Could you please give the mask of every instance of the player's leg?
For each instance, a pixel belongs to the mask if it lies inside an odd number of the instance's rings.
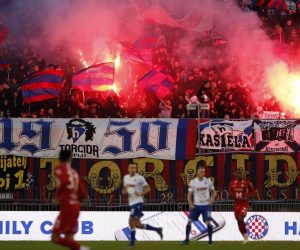
[[[55,233],[52,233],[52,238],[51,236],[52,242],[54,242],[56,244],[67,247],[68,248],[74,250],[80,250],[80,245],[71,238],[68,238],[66,234],[66,237],[61,237],[61,235],[57,233],[53,232]]]
[[[139,221],[140,219],[143,215],[143,205],[141,202],[140,204],[136,204],[130,207],[130,211],[129,224],[131,232],[131,237],[130,241],[129,246],[134,246],[136,241],[136,229],[137,229],[139,225]]]
[[[243,242],[241,243],[244,244],[248,243],[248,236],[246,227],[246,223],[244,222],[244,218],[247,216],[241,215],[237,217],[237,219],[239,230],[243,236],[244,238]]]
[[[135,208],[134,214],[133,215],[134,221],[136,228],[141,229],[143,229],[157,232],[161,238],[162,239],[163,239],[162,228],[160,227],[155,227],[148,224],[142,224],[140,221],[144,214],[143,213],[143,204],[137,204]]]
[[[213,230],[213,226],[211,222],[212,219],[211,214],[212,208],[209,204],[208,206],[203,206],[202,210],[202,214],[203,220],[205,223],[207,227],[207,231],[209,240],[208,243],[210,244],[214,243],[212,241]]]
[[[138,229],[142,229],[147,230],[154,231],[159,234],[160,237],[162,241],[163,237],[163,229],[160,227],[155,227],[148,224],[142,224],[140,221],[140,219],[137,219],[136,224],[136,225]]]
[[[78,220],[80,211],[80,207],[79,205],[77,206],[73,206],[72,213],[69,214],[73,214],[68,217],[70,218],[69,223],[69,233],[66,234],[66,240],[67,238],[70,242],[72,244],[77,247],[79,245],[74,239],[74,235],[76,234],[77,230]],[[80,246],[79,250],[89,250],[90,248],[84,246]]]
[[[65,238],[67,241],[68,239],[70,244],[73,244],[74,247],[77,247],[73,249],[85,250],[90,250],[90,248],[89,247],[81,246],[74,240],[74,234],[72,233],[69,234],[67,234],[66,233]],[[78,247],[79,245],[79,249]],[[70,248],[72,249],[74,248]]]
[[[130,234],[131,238],[130,239],[129,246],[134,246],[136,241],[136,223],[135,218],[131,215],[130,214],[129,220]]]
[[[61,237],[61,235],[66,233],[69,228],[66,228],[66,226],[64,226],[65,222],[66,222],[64,218],[64,213],[61,212],[55,222],[54,227],[52,231],[51,239],[53,243],[63,246],[67,247],[70,249],[78,250],[80,249],[80,245],[78,245],[75,241],[74,245],[73,242],[68,239],[64,237]]]
[[[52,241],[57,244],[63,246],[70,248],[68,249],[77,250],[88,250],[89,248],[84,247],[80,247],[80,245],[75,241],[74,240],[74,235],[76,232],[78,221],[79,214],[80,210],[80,206],[78,204],[77,206],[73,206],[69,207],[63,209],[57,219],[54,226],[52,236]],[[62,233],[66,237],[61,237]]]
[[[134,246],[136,241],[136,236],[135,238],[136,233],[136,229],[142,229],[154,231],[158,233],[162,240],[163,238],[162,228],[160,228],[154,227],[148,224],[142,224],[140,221],[140,220],[143,216],[143,204],[137,204],[132,206],[131,206],[129,222],[129,224],[131,232],[131,237],[130,241],[129,246]]]
[[[245,221],[244,221],[247,214],[249,208],[246,206],[237,206],[234,211],[236,220],[237,220],[238,226],[240,232],[244,238],[243,244],[247,243],[248,241],[248,236],[247,232],[246,225]]]
[[[237,221],[240,233],[244,236],[245,235],[247,231],[246,230],[246,223],[245,225],[244,218],[246,218],[242,216],[238,216],[236,219],[237,219]]]
[[[182,244],[187,245],[189,244],[189,237],[191,232],[192,224],[193,221],[197,221],[200,215],[200,212],[198,207],[196,205],[195,208],[191,210],[189,216],[188,221],[186,227],[186,237],[184,241],[183,240]]]
[[[52,242],[56,244],[59,244],[58,241],[60,237],[60,235],[58,233],[52,232],[51,239]]]
[[[191,226],[193,220],[189,218],[186,226],[186,237],[184,241],[181,243],[185,244],[189,244],[189,238],[192,226],[192,224]]]

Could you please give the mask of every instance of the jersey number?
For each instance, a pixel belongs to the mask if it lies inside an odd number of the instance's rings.
[[[235,198],[238,199],[242,199],[242,192],[236,192],[235,194]]]
[[[79,183],[78,176],[79,175],[74,174],[72,171],[68,171],[67,173],[68,179],[67,189],[72,190],[78,190]]]

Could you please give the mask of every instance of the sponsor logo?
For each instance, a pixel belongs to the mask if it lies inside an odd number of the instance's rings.
[[[248,234],[251,239],[259,240],[263,238],[267,235],[269,229],[269,225],[267,221],[263,216],[259,215],[253,215],[246,221],[246,225],[247,231]]]
[[[67,138],[68,140],[72,140],[72,144],[59,145],[61,149],[64,149],[72,151],[74,157],[79,158],[84,158],[87,156],[91,155],[98,158],[99,156],[99,149],[97,145],[85,144],[83,143],[88,143],[90,140],[91,142],[94,140],[94,136],[96,132],[96,127],[90,122],[86,121],[82,119],[71,119],[66,125],[67,133],[68,137]],[[84,141],[82,144],[82,139],[80,145],[76,145],[76,144],[79,140],[79,139],[83,137],[84,137]]]

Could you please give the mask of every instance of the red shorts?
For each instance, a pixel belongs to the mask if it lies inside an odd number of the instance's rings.
[[[235,217],[236,219],[241,218],[245,218],[250,208],[248,203],[235,203],[234,206],[234,211]]]
[[[61,206],[61,210],[59,215],[56,220],[53,228],[53,232],[57,234],[74,234],[78,231],[77,230],[78,219],[80,211],[80,207],[79,203],[74,205],[69,205]]]

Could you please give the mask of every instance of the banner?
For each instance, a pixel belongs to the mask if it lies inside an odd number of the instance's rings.
[[[207,120],[209,121],[201,120],[199,127],[199,135],[200,133],[199,141],[199,145],[198,145],[200,149],[209,149],[221,151],[250,150],[254,148],[252,132],[252,120],[242,121],[234,121],[218,119],[213,120]]]
[[[11,155],[46,158],[57,158],[60,150],[65,149],[71,150],[75,158],[104,159],[119,159],[143,157],[147,157],[165,159],[190,159],[194,158],[196,149],[196,120],[190,119],[0,119],[0,155]]]
[[[0,215],[0,241],[50,241],[52,229],[58,212],[9,212],[3,211]],[[293,212],[249,212],[246,218],[246,225],[250,241],[299,241],[300,218],[300,214]],[[129,212],[81,212],[78,227],[78,231],[75,237],[76,240],[85,241],[128,241],[130,232],[128,225]],[[185,230],[188,217],[186,212],[145,212],[142,222],[155,226],[163,227],[164,231],[164,241],[174,241],[181,242],[185,237]],[[240,233],[233,212],[212,212],[213,224],[213,241],[242,241],[243,237]],[[205,223],[199,217],[199,221],[193,222],[190,239],[194,241],[207,241],[207,231]],[[138,241],[161,241],[156,232],[145,230],[137,230],[136,237]]]
[[[211,178],[218,192],[217,201],[229,201],[228,189],[230,181],[234,180],[237,168],[242,170],[246,176],[253,184],[256,190],[254,201],[259,201],[263,200],[272,201],[276,201],[295,200],[300,199],[300,153],[282,154],[272,154],[254,153],[240,154],[221,153],[215,154],[198,156],[193,160],[188,160],[184,161],[180,160],[173,161],[147,158],[103,160],[95,159],[74,159],[72,164],[86,183],[88,187],[89,199],[94,202],[105,205],[113,205],[126,204],[126,198],[121,195],[123,177],[127,174],[128,164],[133,161],[138,165],[138,172],[145,177],[151,188],[151,192],[147,196],[147,203],[169,203],[173,204],[186,202],[189,182],[196,176],[197,164],[202,161],[206,163],[206,176]],[[12,198],[16,202],[22,202],[22,200],[39,200],[40,204],[47,203],[51,203],[52,199],[55,195],[55,187],[56,185],[53,170],[60,162],[56,159],[49,159],[27,158],[27,176],[20,185],[23,189],[15,188],[12,183],[4,185],[0,191],[13,194]],[[5,177],[1,182],[5,181]]]
[[[254,123],[255,141],[256,147],[254,148],[258,151],[281,152],[293,152],[299,150],[300,134],[300,120],[255,120]]]
[[[263,111],[262,118],[265,119],[279,119],[280,117],[280,112],[270,111]]]
[[[27,165],[27,161],[26,157],[10,156],[6,156],[0,155],[0,190],[6,189],[15,190],[24,189],[26,186],[27,174],[28,170]]]

